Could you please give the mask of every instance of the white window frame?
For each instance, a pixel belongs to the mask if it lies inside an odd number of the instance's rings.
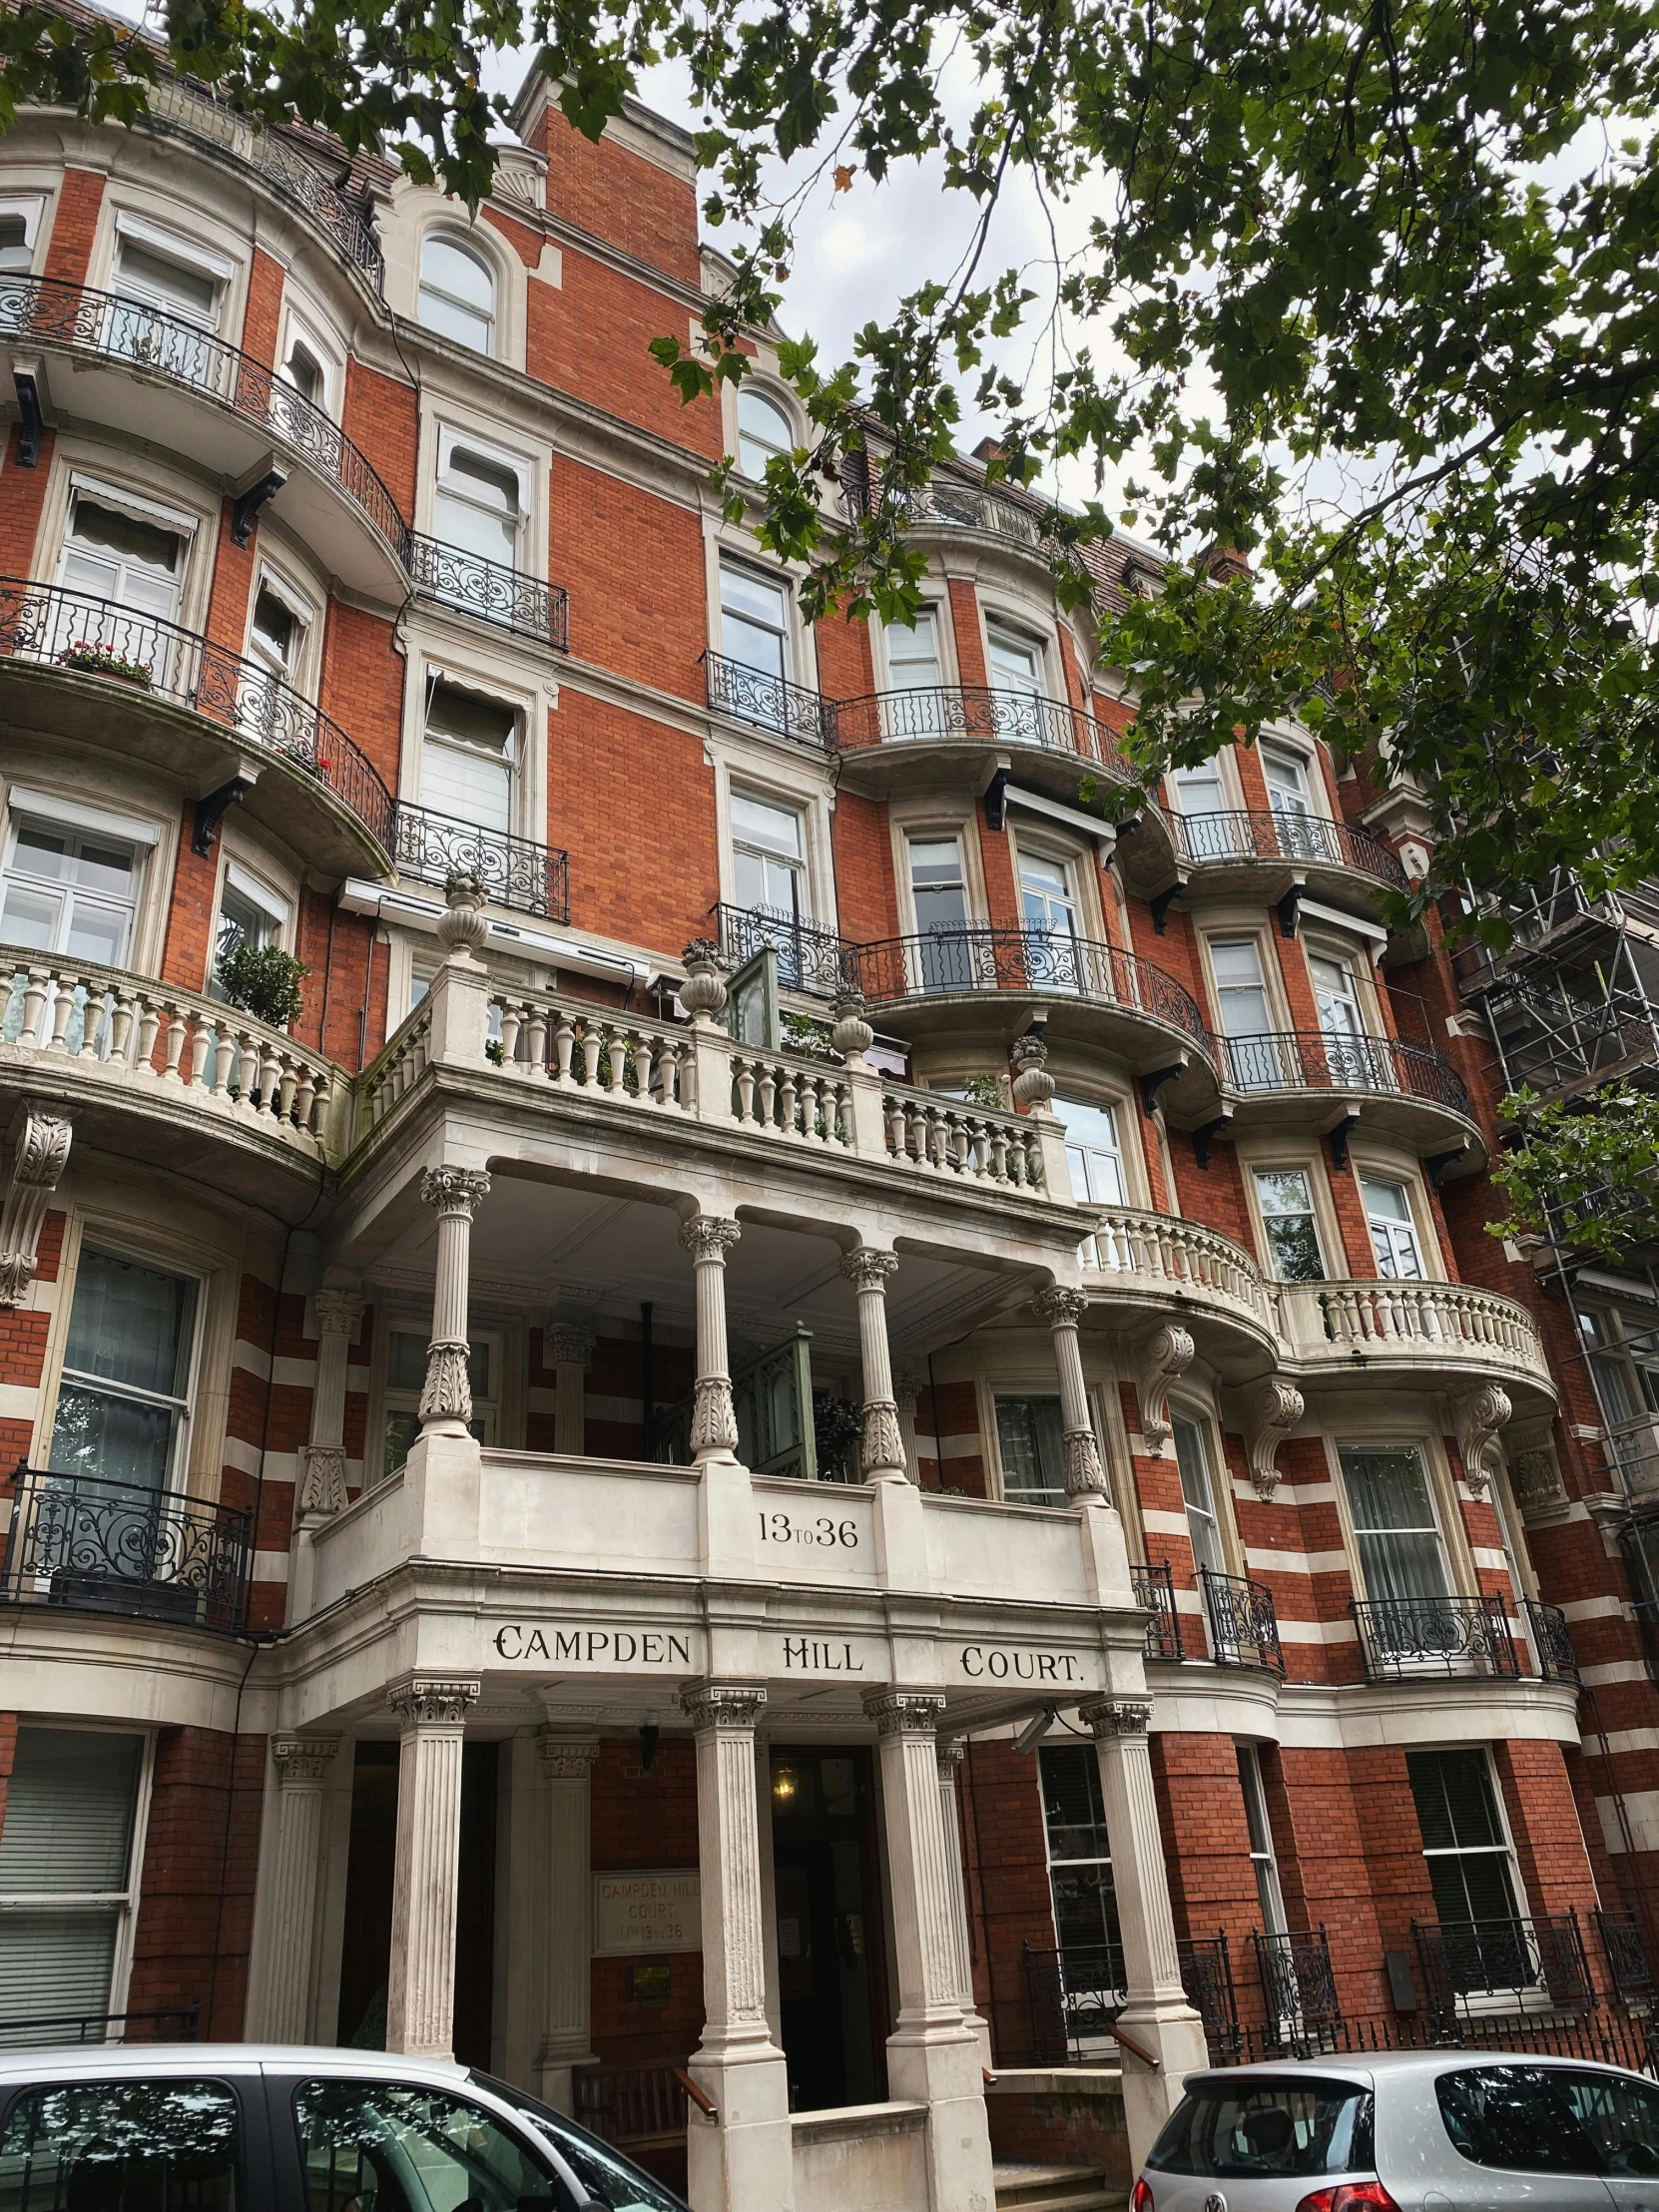
[[[1271,1280],[1304,1289],[1313,1285],[1277,1276],[1267,1224],[1270,1218],[1293,1218],[1287,1216],[1270,1216],[1264,1205],[1258,1177],[1264,1175],[1302,1174],[1308,1182],[1310,1207],[1321,1264],[1326,1273],[1314,1283],[1346,1280],[1345,1275],[1332,1275],[1331,1253],[1344,1254],[1340,1238],[1333,1242],[1341,1226],[1327,1215],[1325,1192],[1317,1164],[1307,1159],[1286,1159],[1271,1157],[1243,1159],[1240,1163],[1264,1274]]]
[[[261,911],[273,927],[269,942],[284,950],[292,951],[296,922],[294,902],[266,877],[257,872],[228,851],[220,874],[210,949],[210,985],[212,968],[217,965],[217,949],[220,921],[226,890],[231,890]]]
[[[1235,1747],[1250,1844],[1250,1854],[1264,1929],[1266,1935],[1279,1936],[1289,1932],[1282,1883],[1258,1745],[1235,1739]]]
[[[0,906],[14,874],[17,843],[22,828],[27,825],[74,837],[99,836],[134,847],[127,938],[121,957],[110,965],[125,973],[133,970],[152,870],[149,863],[150,847],[158,840],[153,829],[147,841],[138,841],[126,830],[104,826],[119,823],[120,817],[97,818],[97,810],[51,807],[50,812],[19,804],[16,790],[9,797],[3,840],[0,844]],[[31,958],[53,962],[72,959],[66,949],[24,954],[23,965]],[[69,897],[65,894],[64,913],[69,912]],[[44,888],[50,891],[50,879],[41,879]],[[105,903],[112,907],[120,902],[110,898]],[[27,871],[22,871],[22,879],[28,881]]]
[[[415,247],[413,322],[426,336],[490,359],[502,358],[503,305],[506,286],[500,260],[472,234],[441,218],[423,228]],[[487,272],[491,286],[491,301],[488,313],[488,343],[478,348],[424,322],[420,313],[422,294],[428,288],[451,300],[468,314],[483,316],[474,304],[443,292],[438,285],[428,286],[423,273],[427,245],[438,239],[473,258]]]
[[[135,1736],[141,1742],[129,1853],[127,1887],[121,1893],[0,1893],[0,1913],[15,1903],[38,1908],[116,1908],[118,1917],[108,2009],[112,2015],[125,2011],[130,1984],[136,1931],[143,1895],[143,1879],[154,1782],[156,1729],[130,1726],[114,1721],[62,1717],[48,1712],[19,1715],[20,1727],[37,1726],[59,1732]]]
[[[812,869],[810,859],[810,835],[806,809],[800,803],[768,791],[749,788],[739,780],[731,785],[728,810],[728,839],[735,904],[744,905],[738,894],[738,855],[741,848],[793,870],[799,893],[798,912],[792,917],[800,926],[814,926]],[[791,855],[765,847],[737,828],[736,805],[742,801],[793,817],[798,829],[798,850]]]
[[[49,1388],[44,1388],[34,1451],[43,1464],[49,1463],[61,1388],[66,1376],[72,1384],[88,1373],[66,1368],[76,1286],[87,1244],[115,1259],[192,1282],[195,1288],[191,1326],[191,1341],[182,1393],[177,1399],[162,1393],[134,1392],[137,1401],[179,1405],[167,1481],[158,1486],[158,1497],[189,1496],[192,1471],[197,1462],[197,1408],[213,1317],[210,1310],[215,1274],[192,1259],[159,1250],[156,1243],[134,1237],[124,1225],[110,1223],[102,1214],[89,1214],[76,1221],[72,1252],[67,1236],[59,1269],[57,1319],[49,1349]]]
[[[1367,1579],[1361,1544],[1361,1530],[1355,1519],[1342,1457],[1344,1450],[1359,1452],[1414,1452],[1422,1473],[1431,1519],[1427,1527],[1389,1530],[1364,1530],[1364,1534],[1433,1534],[1437,1540],[1446,1602],[1456,1602],[1460,1586],[1472,1589],[1465,1547],[1453,1543],[1439,1459],[1426,1437],[1419,1434],[1387,1436],[1342,1433],[1330,1438],[1340,1522],[1352,1563],[1351,1577],[1356,1596],[1363,1601],[1389,1602],[1388,1592],[1373,1591]],[[1429,1660],[1423,1663],[1430,1672],[1444,1674],[1443,1661]],[[1402,1662],[1408,1673],[1411,1663]]]
[[[1501,1857],[1507,1865],[1510,1889],[1520,1920],[1532,1918],[1532,1905],[1519,1862],[1500,1778],[1491,1755],[1489,1741],[1409,1744],[1407,1751],[1476,1755],[1482,1759],[1496,1812],[1501,1845],[1482,1847],[1430,1847],[1419,1840],[1419,1851],[1425,1862],[1435,1858]],[[1464,2016],[1501,2015],[1510,2010],[1509,1993],[1501,1991],[1454,1995],[1455,2008]],[[1542,1976],[1537,1984],[1520,1986],[1523,2010],[1548,2011],[1553,2004]]]
[[[291,664],[286,674],[278,679],[301,698],[309,699],[313,687],[311,681],[312,647],[320,636],[321,625],[317,610],[307,594],[293,582],[289,575],[267,560],[261,562],[249,599],[243,658],[259,664],[253,645],[255,614],[261,592],[268,592],[293,617],[297,632]]]
[[[34,262],[38,259],[41,234],[41,224],[47,200],[46,193],[8,193],[0,194],[0,216],[16,216],[21,218],[24,226],[24,243],[30,257],[29,270],[11,273],[19,276],[34,273]]]
[[[751,376],[744,377],[736,386],[733,399],[732,450],[740,474],[749,482],[758,483],[764,481],[764,468],[758,474],[747,469],[744,462],[743,445],[747,434],[742,425],[742,405],[746,395],[761,399],[783,418],[787,442],[778,450],[787,456],[799,444],[798,425],[795,410],[771,384]]]
[[[314,403],[333,420],[338,420],[343,399],[344,367],[340,348],[322,333],[318,325],[291,304],[285,304],[277,356],[277,374],[285,381],[285,366],[296,342],[303,344],[316,361],[322,376],[322,395]]]
[[[1434,1240],[1424,1235],[1421,1210],[1412,1178],[1392,1167],[1356,1161],[1354,1165],[1358,1191],[1371,1242],[1370,1258],[1382,1280],[1407,1282],[1435,1280],[1429,1264]],[[1382,1261],[1377,1249],[1377,1224],[1371,1213],[1366,1187],[1369,1183],[1387,1184],[1401,1192],[1407,1216],[1403,1222],[1388,1221],[1386,1225],[1393,1231],[1404,1230],[1409,1234],[1415,1249],[1417,1272],[1414,1276],[1381,1276]]]
[[[192,237],[159,225],[128,209],[116,210],[109,257],[109,289],[115,291],[119,278],[121,241],[127,238],[141,248],[211,280],[216,288],[212,319],[202,320],[176,305],[159,310],[192,322],[211,335],[223,335],[230,301],[241,272],[241,264]]]
[[[1301,774],[1306,812],[1308,819],[1325,819],[1324,786],[1317,761],[1302,747],[1282,737],[1266,735],[1259,741],[1263,782],[1267,793],[1269,810],[1277,814],[1275,787],[1268,775],[1268,763],[1270,756],[1293,763]]]
[[[992,692],[1011,698],[1057,699],[1061,696],[1054,679],[1054,650],[1051,630],[1033,614],[992,605],[983,607],[981,624],[986,686]],[[992,662],[992,640],[995,633],[1034,653],[1036,664],[1033,690],[1026,692],[998,680]]]
[[[509,559],[496,564],[523,574],[540,573],[533,566],[530,550],[538,538],[533,522],[535,511],[535,467],[530,459],[451,423],[442,421],[438,426],[429,515],[433,535],[440,543],[454,544],[437,530],[439,497],[447,490],[464,499],[470,495],[456,490],[451,474],[453,455],[458,448],[513,477],[516,485],[517,512],[513,550]]]

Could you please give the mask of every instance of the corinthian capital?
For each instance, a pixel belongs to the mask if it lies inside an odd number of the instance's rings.
[[[325,1287],[313,1293],[312,1305],[319,1337],[342,1336],[348,1340],[352,1338],[365,1307],[365,1301],[359,1293],[350,1290]]]
[[[1051,1328],[1066,1326],[1074,1328],[1080,1325],[1088,1303],[1086,1294],[1080,1290],[1059,1286],[1049,1286],[1038,1293],[1034,1303],[1039,1318]]]
[[[701,1216],[682,1224],[679,1233],[679,1241],[698,1263],[724,1261],[727,1254],[741,1239],[741,1227],[735,1220],[709,1216]]]
[[[767,1702],[768,1691],[760,1685],[739,1685],[704,1682],[688,1686],[681,1694],[681,1705],[698,1736],[709,1732],[733,1733],[753,1730],[759,1714]]]
[[[885,1283],[897,1271],[898,1261],[896,1254],[879,1249],[864,1247],[844,1255],[840,1262],[840,1273],[860,1292],[884,1290]]]
[[[425,1171],[419,1191],[422,1201],[433,1208],[440,1216],[459,1215],[469,1220],[490,1189],[490,1178],[487,1172],[446,1165]]]

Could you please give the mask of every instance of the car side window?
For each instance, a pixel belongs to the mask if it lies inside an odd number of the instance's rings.
[[[21,2212],[238,2212],[242,2130],[235,2091],[220,2081],[185,2079],[120,2080],[28,2088],[12,2103],[0,2141],[0,2205]]]
[[[1603,2172],[1614,2177],[1650,2178],[1659,2176],[1659,2085],[1589,2069],[1559,2069],[1554,2072],[1578,2119],[1601,2155]]]
[[[343,2079],[301,2082],[293,2096],[309,2212],[565,2212],[566,2193],[535,2155],[488,2112],[461,2099],[419,2084]]]
[[[1464,2158],[1483,2166],[1522,2171],[1596,2175],[1602,2165],[1595,2144],[1566,2093],[1557,2069],[1520,2065],[1492,2065],[1441,2074],[1435,2080],[1436,2099],[1447,2135]]]

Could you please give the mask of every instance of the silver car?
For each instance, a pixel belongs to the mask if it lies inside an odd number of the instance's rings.
[[[187,2044],[0,2049],[0,2207],[6,2212],[687,2212],[682,2199],[584,2130],[520,2091],[459,2065],[361,2051],[308,2047]]]
[[[1443,2049],[1249,2065],[1194,2074],[1133,2187],[1130,2212],[1659,2212],[1659,2083],[1637,2073],[1567,2058]]]

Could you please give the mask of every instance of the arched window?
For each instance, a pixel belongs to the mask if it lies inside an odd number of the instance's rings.
[[[738,398],[739,464],[744,474],[753,478],[764,478],[768,461],[775,455],[786,454],[793,448],[794,440],[790,423],[782,408],[758,390],[741,386]]]
[[[495,276],[484,258],[448,235],[428,235],[422,247],[417,311],[418,323],[486,355],[492,351],[495,320]]]

